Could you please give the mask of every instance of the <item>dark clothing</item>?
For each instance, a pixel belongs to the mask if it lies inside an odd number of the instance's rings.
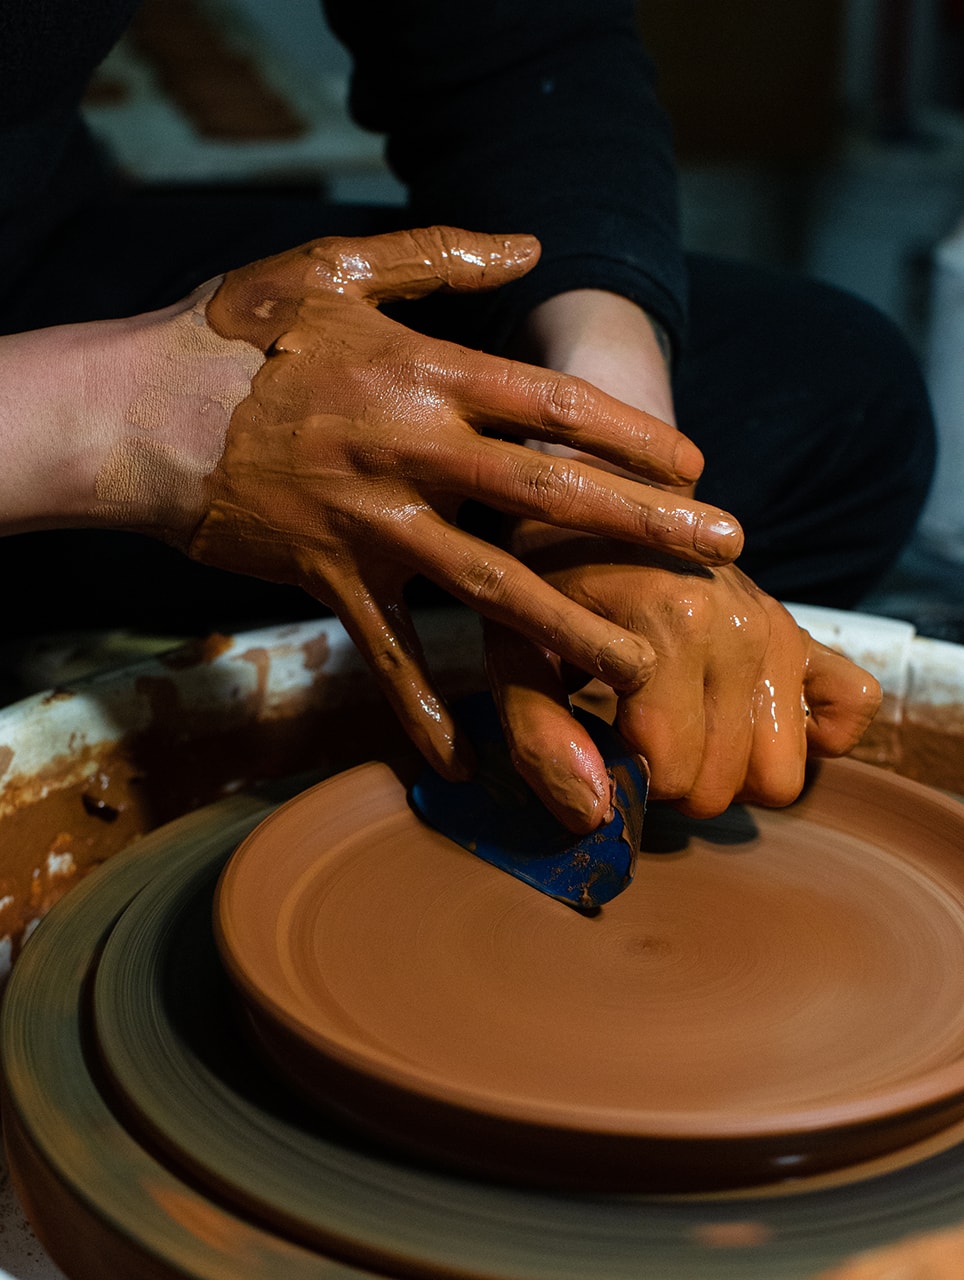
[[[443,223],[483,230],[535,232],[543,246],[543,258],[531,276],[491,296],[488,304],[502,321],[494,332],[497,341],[510,317],[567,288],[606,288],[635,300],[679,342],[685,318],[685,275],[677,223],[676,178],[667,122],[655,97],[653,69],[639,42],[633,0],[490,0],[481,8],[424,2],[404,6],[405,21],[372,21],[372,5],[327,0],[329,20],[356,60],[351,103],[360,123],[388,135],[388,160],[410,190],[413,223]],[[388,14],[399,8],[388,0],[374,9]]]
[[[0,316],[6,299],[28,272],[47,241],[107,180],[107,168],[81,120],[77,106],[93,72],[126,28],[137,7],[137,0],[39,0],[29,4],[0,4]]]
[[[654,98],[652,69],[636,37],[633,0],[489,0],[482,11],[440,0],[407,3],[326,0],[328,21],[355,59],[351,104],[361,124],[386,134],[389,160],[410,191],[409,226],[445,222],[475,230],[535,233],[543,243],[543,258],[531,277],[487,299],[482,308],[491,342],[510,325],[512,316],[566,287],[608,288],[638,301],[678,343],[684,322],[685,276],[677,229],[676,191],[667,124]],[[138,8],[136,0],[34,0],[32,4],[0,6],[0,295],[0,300],[44,250],[55,217],[65,224],[92,189],[90,143],[75,114],[84,85]],[[224,258],[217,270],[242,265],[248,258]],[[151,244],[153,252],[166,255],[167,236]],[[171,246],[169,271],[180,265],[177,246]]]
[[[530,276],[486,298],[410,303],[398,317],[413,327],[449,332],[486,349],[498,349],[515,314],[563,288],[600,287],[634,298],[666,327],[676,348],[674,387],[680,428],[697,442],[708,459],[699,494],[736,514],[747,531],[747,550],[740,564],[762,587],[783,600],[853,607],[889,568],[912,529],[930,481],[934,446],[930,407],[916,360],[896,327],[864,302],[812,281],[741,264],[682,257],[676,228],[675,191],[664,118],[653,100],[651,71],[635,40],[630,5],[613,0],[498,0],[476,31],[458,5],[404,5],[405,22],[371,18],[403,7],[334,0],[327,6],[333,26],[358,57],[352,100],[361,122],[389,131],[391,160],[413,191],[409,209],[339,207],[265,193],[209,195],[101,190],[72,179],[85,154],[82,133],[69,133],[67,101],[84,83],[69,57],[61,67],[64,102],[45,115],[24,71],[18,84],[35,111],[18,111],[3,76],[15,47],[32,56],[27,40],[5,43],[5,28],[54,11],[83,9],[95,34],[71,32],[88,61],[134,6],[120,1],[81,6],[49,0],[45,4],[0,8],[0,148],[13,149],[0,204],[6,212],[0,245],[6,289],[0,300],[0,323],[7,331],[136,313],[170,303],[224,270],[325,234],[370,234],[400,226],[444,222],[490,231],[534,231],[544,241],[544,259]],[[23,634],[83,626],[120,626],[193,633],[315,615],[321,609],[303,593],[204,568],[159,544],[130,535],[74,530],[0,540],[0,564],[11,599],[21,590],[24,608],[12,622]],[[45,160],[16,154],[26,135],[47,137]],[[416,584],[414,602],[438,603],[434,588]],[[37,214],[38,204],[62,215],[59,227]],[[48,595],[37,600],[35,582],[49,583]],[[43,180],[55,197],[39,200]]]
[[[739,564],[760,585],[780,600],[852,608],[874,588],[909,540],[928,489],[935,462],[935,435],[929,398],[916,357],[897,327],[874,307],[838,289],[795,275],[704,257],[690,259],[691,313],[686,346],[673,385],[679,428],[699,443],[707,462],[697,493],[733,512],[744,526],[747,546]]]

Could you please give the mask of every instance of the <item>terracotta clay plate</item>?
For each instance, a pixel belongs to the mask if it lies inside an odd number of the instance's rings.
[[[26,947],[5,990],[0,1030],[5,1136],[11,1174],[38,1234],[71,1280],[102,1280],[106,1272],[132,1280],[340,1280],[374,1276],[458,1280],[807,1280],[853,1253],[964,1220],[964,1149],[961,1123],[869,1165],[812,1178],[794,1178],[766,1189],[698,1197],[564,1195],[445,1175],[424,1164],[380,1153],[299,1101],[244,1043],[211,932],[213,886],[238,842],[265,814],[263,806],[235,797],[154,833],[86,878],[50,912]]]
[[[385,765],[368,764],[320,784],[279,808],[240,845],[221,878],[214,914],[219,952],[250,1013],[261,1047],[300,1093],[383,1141],[465,1171],[551,1186],[603,1189],[716,1189],[823,1170],[868,1159],[937,1131],[964,1114],[964,808],[951,798],[851,760],[822,764],[801,800],[787,810],[733,809],[716,823],[689,822],[669,812],[647,818],[648,844],[631,887],[591,919],[547,898],[426,829],[410,810],[402,784]]]

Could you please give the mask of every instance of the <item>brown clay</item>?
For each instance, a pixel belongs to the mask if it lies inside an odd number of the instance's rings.
[[[550,646],[566,661],[623,689],[640,684],[653,660],[648,642],[557,592],[501,549],[458,529],[454,518],[463,499],[476,499],[506,513],[551,519],[564,525],[656,545],[699,563],[727,563],[741,550],[743,532],[725,513],[662,489],[478,434],[482,430],[577,445],[656,482],[681,483],[695,479],[703,462],[698,450],[672,427],[575,379],[439,342],[402,327],[377,309],[381,302],[419,298],[434,291],[492,288],[523,274],[536,262],[540,248],[532,236],[491,236],[435,227],[369,238],[321,240],[229,273],[206,307],[207,322],[224,341],[248,343],[266,358],[251,382],[251,394],[234,409],[220,462],[211,473],[189,548],[191,556],[221,567],[296,584],[337,611],[421,751],[447,777],[465,777],[472,755],[428,674],[403,597],[404,584],[418,571],[471,607]]]
[[[821,1273],[812,1280],[958,1280],[964,1272],[964,1227],[910,1236],[896,1243],[862,1253],[840,1266]]]
[[[881,766],[940,789],[964,796],[964,704],[957,702],[936,706],[922,704],[913,707],[911,714],[901,719],[880,716],[872,724],[853,752],[855,757]]]
[[[964,1114],[964,879],[960,866],[964,811],[957,803],[868,766],[842,761],[823,764],[818,780],[790,810],[733,811],[716,826],[679,818],[649,831],[676,852],[643,855],[633,885],[590,921],[533,891],[418,824],[392,771],[373,764],[341,775],[286,804],[243,843],[224,874],[216,912],[222,956],[256,1018],[263,1049],[298,1089],[384,1138],[459,1167],[559,1185],[701,1187],[799,1176],[868,1159],[933,1132]]]
[[[765,594],[733,564],[711,568],[608,540],[571,534],[528,522],[519,526],[512,546],[551,586],[650,642],[657,661],[646,682],[611,699],[607,718],[615,721],[626,743],[649,761],[652,798],[673,800],[683,812],[699,817],[718,815],[735,799],[769,805],[789,804],[802,788],[807,755],[845,755],[861,737],[880,703],[881,689],[871,674],[813,640],[778,601]],[[579,832],[599,823],[593,800],[601,794],[605,773],[600,755],[568,717],[567,692],[574,680],[546,646],[491,624],[487,626],[486,663],[519,771],[562,821]],[[574,747],[565,754],[552,747],[571,736]]]
[[[103,744],[81,745],[32,772],[19,771],[17,752],[0,743],[0,983],[19,952],[26,932],[66,892],[94,868],[149,831],[240,789],[279,788],[288,796],[303,785],[369,759],[410,760],[413,773],[419,766],[404,732],[375,693],[363,671],[339,674],[333,692],[323,635],[303,646],[302,660],[314,683],[269,700],[265,687],[268,654],[254,647],[239,654],[260,673],[259,686],[245,699],[207,709],[181,696],[175,681],[162,675],[140,675],[135,690],[150,706],[146,725]],[[224,636],[214,635],[171,651],[159,664],[175,672],[212,662],[230,642]],[[477,686],[474,675],[464,688],[458,680],[450,686],[455,695]],[[46,696],[58,700],[78,696],[65,689]]]

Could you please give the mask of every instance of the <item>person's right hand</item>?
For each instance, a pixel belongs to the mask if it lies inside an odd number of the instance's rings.
[[[574,460],[548,456],[482,432],[571,445],[656,482],[679,484],[695,478],[703,462],[696,447],[660,419],[622,404],[576,378],[495,357],[417,334],[379,312],[378,304],[445,290],[489,289],[525,273],[539,255],[533,237],[478,235],[445,227],[360,239],[325,239],[229,273],[206,305],[206,322],[223,340],[250,344],[265,355],[246,399],[233,411],[221,460],[204,485],[203,506],[184,546],[201,562],[299,586],[335,611],[370,664],[410,735],[431,763],[449,777],[464,776],[471,757],[428,672],[402,593],[407,580],[419,572],[480,613],[558,654],[561,659],[621,690],[644,682],[654,657],[648,641],[561,594],[508,554],[456,527],[457,508],[468,498],[509,513],[651,546],[702,564],[724,564],[739,552],[743,536],[735,520],[714,508]]]
[[[804,785],[807,755],[844,755],[858,742],[880,704],[880,686],[872,675],[816,641],[796,623],[790,612],[732,565],[710,569],[647,550],[540,526],[518,527],[512,547],[554,587],[650,642],[658,656],[655,671],[642,688],[619,692],[609,714],[626,745],[648,761],[651,798],[669,801],[694,818],[718,815],[734,800],[772,806],[791,804]],[[585,684],[577,672],[566,671],[556,655],[503,627],[486,624],[486,664],[515,767],[559,820],[576,833],[591,831],[609,816],[611,784],[598,749],[569,711],[569,693]]]

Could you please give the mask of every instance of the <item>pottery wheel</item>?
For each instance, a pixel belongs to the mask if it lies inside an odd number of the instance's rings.
[[[931,1139],[916,1148],[916,1163],[868,1165],[838,1184],[803,1179],[792,1194],[747,1192],[714,1198],[562,1194],[513,1188],[455,1176],[380,1149],[297,1099],[251,1052],[215,949],[210,921],[214,884],[236,846],[266,815],[254,801],[223,802],[146,838],[84,881],[47,916],[16,965],[5,996],[0,1039],[5,1086],[4,1123],[12,1172],[31,1221],[57,1262],[75,1280],[103,1276],[107,1265],[127,1280],[179,1276],[202,1280],[359,1277],[367,1274],[526,1280],[801,1280],[858,1250],[964,1218],[964,1151],[958,1132],[944,1151]],[[946,841],[960,853],[960,813],[938,803]],[[738,857],[739,840],[714,848],[719,857]],[[678,829],[663,833],[670,844],[692,836]],[[954,880],[950,853],[939,874]]]
[[[830,765],[796,805],[778,811],[734,809],[719,823],[671,822],[649,833],[678,851],[642,855],[629,888],[589,919],[489,866],[422,824],[409,808],[403,786],[387,766],[372,763],[330,779],[282,806],[245,841],[224,872],[216,914],[222,956],[248,1004],[265,1049],[302,1092],[375,1136],[463,1171],[556,1187],[617,1190],[707,1190],[817,1171],[875,1156],[934,1131],[964,1113],[964,814],[956,802],[850,761]]]

